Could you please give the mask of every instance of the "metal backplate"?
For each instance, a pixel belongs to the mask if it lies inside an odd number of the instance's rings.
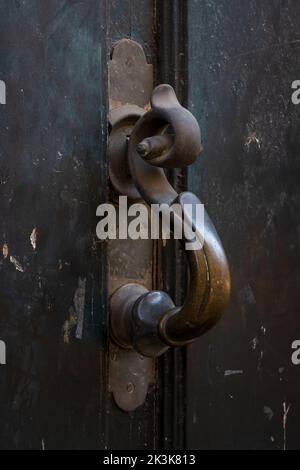
[[[155,370],[155,365],[153,359],[139,355],[135,350],[125,350],[120,348],[112,342],[110,348],[110,389],[118,406],[123,410],[128,412],[133,411],[145,402],[149,385],[154,380]]]
[[[110,111],[115,108],[128,104],[139,106],[141,108],[147,108],[149,104],[153,88],[153,66],[147,63],[146,57],[143,49],[140,44],[128,39],[122,39],[113,46],[112,57],[109,63],[109,101]]]
[[[147,63],[145,54],[141,46],[137,43],[128,39],[123,39],[115,44],[113,48],[111,60],[108,67],[109,71],[109,120],[111,129],[108,146],[108,159],[110,180],[114,190],[117,194],[126,195],[132,200],[137,200],[141,198],[140,194],[132,180],[129,170],[127,155],[128,140],[131,134],[132,129],[137,121],[149,108],[149,103],[153,87],[153,66]]]
[[[153,87],[153,66],[148,64],[142,46],[126,38],[118,42],[113,48],[111,60],[109,64],[109,92],[110,122],[111,130],[108,148],[108,158],[110,178],[115,194],[111,199],[115,200],[117,194],[126,195],[133,201],[140,197],[128,171],[127,156],[127,140],[135,123],[144,113],[148,108]],[[134,350],[120,348],[111,338],[110,342],[109,367],[109,388],[117,405],[124,411],[133,411],[145,402],[149,385],[155,381],[155,360],[142,356]],[[138,283],[150,290],[154,289],[153,280],[155,268],[153,263],[155,248],[152,240],[117,240],[108,241],[109,284],[108,289],[111,296],[119,287],[132,282]]]

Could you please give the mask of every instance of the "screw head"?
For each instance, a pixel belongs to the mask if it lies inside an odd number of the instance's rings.
[[[134,388],[135,388],[133,383],[132,382],[128,382],[126,386],[126,391],[131,394],[132,392],[133,394]]]

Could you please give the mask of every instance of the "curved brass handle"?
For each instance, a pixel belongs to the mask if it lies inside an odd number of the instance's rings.
[[[189,222],[196,234],[196,241],[200,244],[201,248],[186,251],[190,272],[188,292],[183,307],[176,307],[166,293],[158,291],[142,292],[134,285],[123,286],[114,294],[111,304],[113,337],[124,347],[133,347],[146,356],[156,356],[162,354],[168,346],[179,346],[187,344],[206,332],[219,320],[228,301],[230,290],[230,275],[227,260],[220,240],[208,215],[204,215],[204,226],[199,225],[194,219]],[[186,192],[179,195],[168,181],[162,168],[179,167],[191,164],[197,157],[201,149],[200,129],[196,120],[191,113],[180,105],[173,89],[168,85],[160,85],[154,91],[152,97],[152,109],[139,119],[132,132],[129,143],[128,156],[131,176],[138,190],[148,204],[164,204],[170,206],[175,203],[179,203],[184,213],[186,204],[194,209],[200,202],[194,194]],[[172,224],[180,223],[175,213]],[[183,237],[183,243],[189,241]],[[185,213],[185,220],[190,216]]]

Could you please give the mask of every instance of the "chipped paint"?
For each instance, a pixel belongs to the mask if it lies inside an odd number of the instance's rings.
[[[283,375],[285,371],[285,367],[280,367],[278,371],[279,373],[279,377],[280,375],[279,381],[282,382],[283,380]]]
[[[69,344],[70,342],[70,334],[72,329],[77,323],[77,317],[74,311],[73,307],[70,307],[69,314],[69,316],[67,320],[65,320],[63,327],[63,339],[65,344]]]
[[[254,145],[255,146],[259,149],[261,148],[261,141],[256,132],[251,132],[247,137],[245,142],[245,146],[248,152],[249,152],[250,146]]]
[[[30,236],[30,242],[32,246],[33,249],[36,250],[37,242],[37,230],[38,229],[34,228],[33,229]]]
[[[258,337],[255,337],[251,340],[250,345],[251,343],[251,348],[254,352],[256,350],[259,343]]]
[[[69,309],[69,316],[67,320],[65,320],[63,327],[63,335],[64,343],[69,344],[70,342],[70,337],[72,329],[76,326],[75,337],[78,339],[82,339],[84,319],[85,302],[86,286],[86,278],[79,277],[78,282],[78,286],[74,294],[73,301],[73,305]]]
[[[8,256],[9,252],[9,248],[7,243],[4,243],[2,247],[3,258],[6,259]]]
[[[287,407],[286,402],[283,402],[283,450],[286,450],[287,448],[287,420],[288,414],[290,410],[291,406],[290,403]]]
[[[22,266],[20,262],[16,257],[12,256],[10,256],[9,259],[10,263],[12,263],[15,267],[16,270],[23,273],[25,270],[23,266]],[[9,247],[8,243],[4,243],[2,246],[2,250],[3,258],[6,259],[8,258],[9,254]]]
[[[224,376],[226,377],[236,375],[242,375],[244,371],[242,370],[227,370],[224,372]]]
[[[23,273],[24,271],[25,273],[25,270],[23,266],[21,264],[16,257],[10,256],[10,262],[14,265],[16,270]]]

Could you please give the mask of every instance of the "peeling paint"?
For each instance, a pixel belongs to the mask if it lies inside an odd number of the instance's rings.
[[[287,407],[286,402],[283,402],[283,450],[286,450],[287,448],[286,444],[287,432],[287,420],[288,414],[290,410],[291,406],[290,403]]]
[[[69,318],[64,322],[63,329],[63,337],[64,343],[69,344],[70,342],[70,334],[72,329],[77,323],[77,317],[74,311],[73,307],[70,307],[69,314]]]
[[[69,315],[68,319],[64,322],[63,329],[63,338],[65,343],[68,344],[70,343],[70,336],[72,329],[76,326],[75,338],[82,339],[84,319],[85,302],[86,286],[86,278],[78,278],[78,286],[74,294],[73,303],[74,306],[71,306],[69,310]]]
[[[283,380],[283,375],[285,371],[285,367],[280,367],[278,370],[280,377],[279,379],[281,383]]]
[[[18,260],[15,257],[11,256],[10,257],[10,262],[14,265],[16,270],[23,273],[25,270]]]
[[[254,352],[255,351],[259,343],[259,341],[257,337],[256,337],[252,339],[250,343],[251,343],[251,348]]]
[[[226,377],[234,375],[242,375],[244,371],[242,370],[227,370],[224,372],[224,376]]]
[[[261,326],[261,331],[264,337],[266,334],[266,328],[263,326]]]
[[[250,147],[250,146],[255,145],[259,150],[261,147],[261,141],[258,136],[256,132],[251,132],[247,137],[245,143],[246,150],[249,151]]]
[[[2,247],[2,251],[4,259],[6,259],[8,256],[9,252],[9,248],[7,243],[4,243]]]
[[[34,228],[33,229],[30,236],[30,241],[33,249],[36,250],[37,242],[37,230],[38,229]]]

